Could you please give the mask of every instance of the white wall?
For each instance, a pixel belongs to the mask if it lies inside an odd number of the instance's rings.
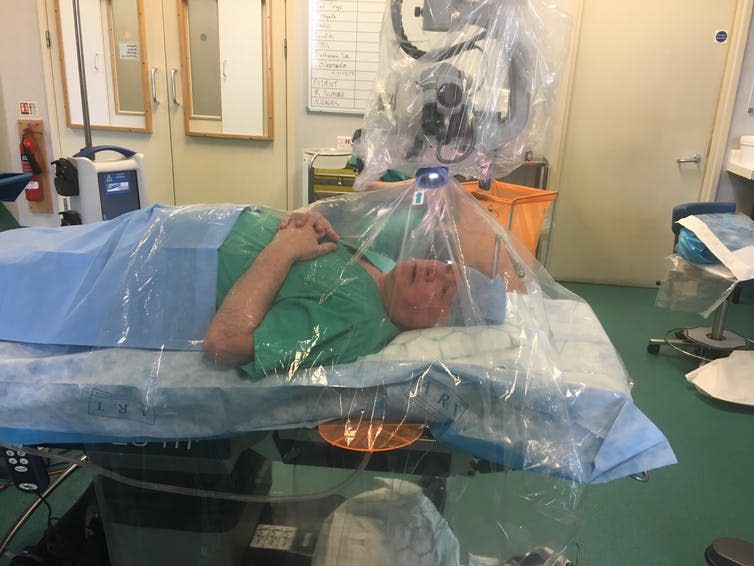
[[[50,160],[54,159],[51,144],[50,125],[45,88],[42,53],[37,14],[37,6],[35,1],[31,0],[20,2],[13,0],[0,0],[0,13],[5,14],[0,25],[0,93],[0,135],[3,139],[0,143],[0,171],[21,172],[21,163],[18,146],[19,140],[17,121],[20,117],[19,112],[19,102],[23,100],[37,102],[40,111],[39,116],[32,119],[40,119],[44,122],[47,153]],[[34,225],[55,226],[60,224],[57,213],[48,214],[31,213],[22,195],[16,202],[19,222],[24,225]],[[53,191],[54,208],[58,204]]]
[[[754,88],[754,18],[749,30],[747,46],[745,52],[740,81],[733,113],[726,152],[726,161],[731,149],[739,149],[738,139],[742,135],[754,135],[754,114],[748,113],[748,104]],[[736,201],[738,211],[751,215],[754,211],[754,181],[748,180],[725,170],[724,163],[719,178],[716,201]]]

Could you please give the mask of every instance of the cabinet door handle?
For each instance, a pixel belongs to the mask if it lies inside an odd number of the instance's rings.
[[[178,72],[177,68],[171,68],[171,80],[172,100],[175,105],[180,105],[180,104],[177,98],[177,86],[176,77]]]
[[[152,100],[154,104],[159,104],[157,93],[157,73],[158,71],[156,67],[152,67],[151,72],[151,94]]]

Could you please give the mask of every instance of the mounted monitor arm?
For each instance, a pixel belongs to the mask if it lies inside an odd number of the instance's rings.
[[[480,172],[490,172],[499,151],[505,151],[509,144],[517,139],[525,130],[529,121],[532,102],[532,95],[525,74],[529,64],[523,49],[517,48],[513,52],[508,70],[508,102],[506,114],[496,113],[492,116],[480,117],[478,121],[488,123],[489,127],[481,128],[477,141],[478,153],[480,154],[479,165]],[[479,174],[480,185],[486,185],[491,179],[491,175]]]

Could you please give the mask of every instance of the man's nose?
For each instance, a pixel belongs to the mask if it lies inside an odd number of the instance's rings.
[[[445,266],[444,273],[447,279],[451,281],[457,281],[460,276],[460,271],[457,265],[452,263],[446,263]]]
[[[440,274],[440,267],[436,264],[432,264],[425,267],[424,273],[425,281],[430,282],[434,281]]]

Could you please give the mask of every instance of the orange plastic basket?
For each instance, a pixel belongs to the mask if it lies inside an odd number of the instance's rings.
[[[480,189],[478,182],[468,182],[462,183],[462,187],[472,193],[479,202],[535,256],[546,216],[557,196],[557,191],[537,189],[493,180],[489,190]]]

